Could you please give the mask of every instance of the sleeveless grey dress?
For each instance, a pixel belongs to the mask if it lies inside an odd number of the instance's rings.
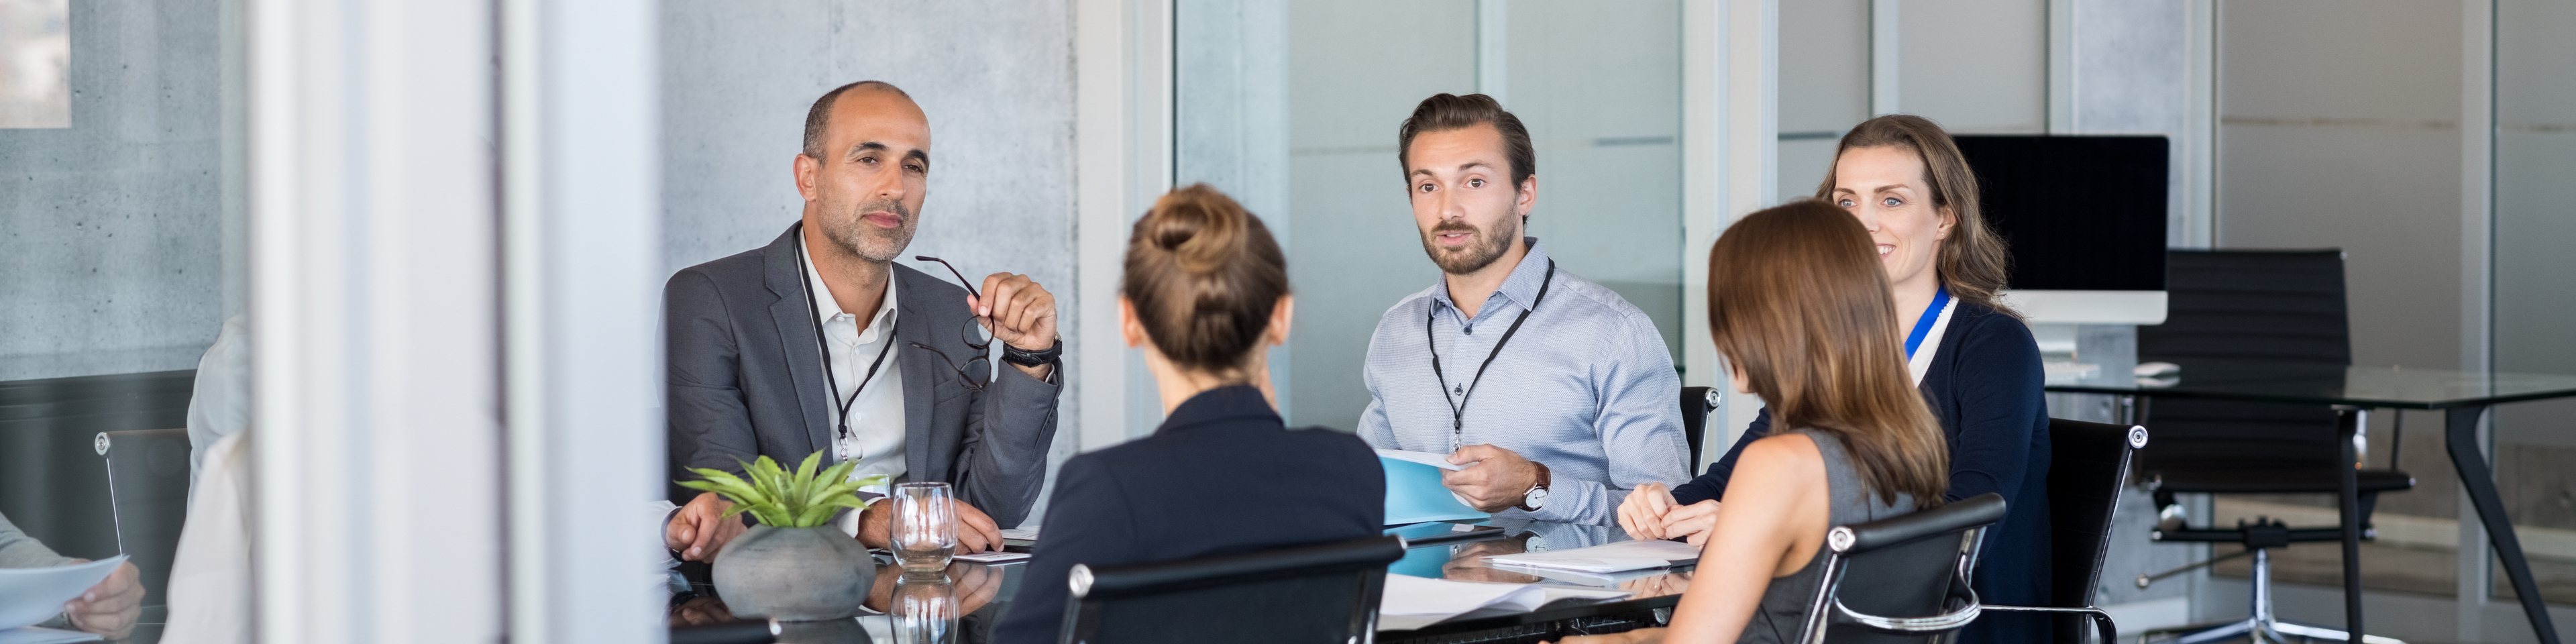
[[[1746,644],[1788,644],[1796,640],[1807,617],[1807,608],[1822,579],[1828,549],[1820,543],[1815,554],[1805,566],[1793,574],[1771,580],[1738,642]],[[1899,494],[1894,504],[1880,503],[1877,495],[1868,493],[1860,476],[1843,444],[1833,434],[1809,429],[1800,429],[1791,433],[1807,435],[1815,443],[1822,457],[1830,494],[1829,526],[1848,525],[1903,515],[1916,509],[1911,495]]]

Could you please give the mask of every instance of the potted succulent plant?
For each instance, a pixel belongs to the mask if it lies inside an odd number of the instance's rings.
[[[760,616],[789,621],[837,619],[856,615],[873,583],[876,569],[864,545],[829,524],[841,509],[865,506],[853,493],[864,486],[883,483],[884,475],[846,481],[856,461],[847,461],[816,472],[822,454],[818,451],[806,458],[795,472],[787,472],[766,455],[744,466],[744,477],[707,467],[690,470],[705,480],[677,482],[681,486],[720,494],[734,504],[723,516],[750,513],[759,523],[724,545],[713,561],[713,582],[730,610],[738,616]]]

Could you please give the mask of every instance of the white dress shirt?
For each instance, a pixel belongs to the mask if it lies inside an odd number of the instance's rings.
[[[897,481],[907,473],[905,442],[906,427],[900,363],[902,347],[893,332],[897,311],[897,294],[892,276],[888,276],[884,295],[871,323],[863,330],[857,329],[857,317],[842,310],[807,253],[799,252],[815,307],[820,313],[831,383],[837,387],[831,393],[829,420],[834,423],[836,458],[858,462],[849,475],[854,479],[881,474]],[[840,520],[843,531],[856,534],[858,512],[848,512]],[[842,402],[848,401],[848,435],[839,435]],[[868,369],[882,351],[886,357],[872,378],[868,377]],[[887,485],[869,486],[863,491],[880,494],[888,492]],[[800,233],[799,250],[806,248]]]

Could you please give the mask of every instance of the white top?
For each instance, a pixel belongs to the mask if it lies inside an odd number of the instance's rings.
[[[857,317],[842,310],[810,260],[801,232],[798,246],[815,305],[821,316],[830,380],[837,388],[830,392],[828,419],[838,437],[841,403],[857,393],[848,410],[849,435],[834,442],[835,458],[858,461],[849,476],[854,479],[875,475],[898,479],[907,473],[905,442],[906,428],[900,363],[902,348],[893,334],[897,308],[897,293],[892,275],[888,276],[884,298],[866,330],[857,329]],[[885,351],[886,359],[862,391],[859,385],[880,352]],[[857,512],[849,512],[842,517],[844,532],[856,532]],[[884,494],[887,486],[871,486],[863,491]]]
[[[1928,372],[1929,367],[1936,354],[1959,301],[1956,297],[1951,297],[1937,316],[1935,322],[1913,354],[1909,358],[1909,370],[1913,381],[1918,387]]]

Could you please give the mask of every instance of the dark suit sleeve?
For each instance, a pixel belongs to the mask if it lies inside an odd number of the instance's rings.
[[[1695,477],[1690,481],[1675,487],[1672,492],[1677,502],[1686,505],[1706,500],[1721,499],[1732,471],[1746,446],[1752,442],[1768,435],[1771,424],[1771,415],[1767,407],[1759,411],[1756,419],[1750,423],[1747,430],[1730,448],[1720,460],[1712,464],[1708,472]]]
[[[665,290],[667,442],[669,463],[668,478],[672,481],[697,479],[686,468],[709,468],[740,472],[739,462],[752,460],[757,454],[757,444],[739,378],[740,361],[738,340],[718,289],[709,277],[698,270],[684,270],[670,278]],[[670,499],[682,505],[699,492],[669,483]]]
[[[1075,457],[1062,467],[1044,519],[1042,533],[1030,563],[993,639],[997,644],[1038,644],[1055,642],[1063,621],[1070,592],[1067,583],[1070,568],[1077,563],[1122,563],[1130,549],[1139,545],[1133,509],[1115,476],[1095,458]]]
[[[990,515],[1000,527],[1011,528],[1023,522],[1043,487],[1046,464],[1057,425],[1057,406],[1064,369],[1061,363],[1050,370],[1050,382],[1037,379],[1006,362],[996,361],[996,379],[984,391],[973,392],[966,418],[966,434],[959,454],[958,475],[961,498]]]
[[[1951,479],[1945,498],[1954,501],[1990,492],[2002,493],[2008,503],[2017,503],[2028,470],[2034,438],[2042,413],[2044,375],[2035,343],[2022,324],[2000,315],[1988,315],[1961,341],[1955,363],[1963,367],[1949,381],[1950,392],[1938,404],[1955,406],[1959,420],[1951,440]]]

